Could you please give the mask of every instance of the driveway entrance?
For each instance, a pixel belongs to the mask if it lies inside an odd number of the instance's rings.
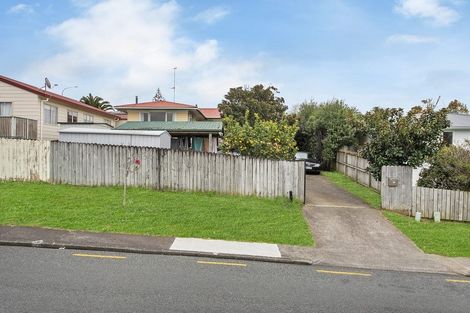
[[[379,210],[370,207],[359,199],[334,185],[324,176],[307,176],[306,203],[304,210],[304,214],[313,231],[316,247],[308,252],[304,250],[300,256],[305,257],[309,255],[311,260],[317,263],[324,263],[341,266],[415,271],[448,272],[448,267],[439,262],[439,257],[425,254],[411,241],[393,226],[382,214]]]

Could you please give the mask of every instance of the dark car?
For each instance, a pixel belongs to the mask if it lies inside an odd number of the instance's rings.
[[[295,160],[300,161],[305,161],[305,170],[307,174],[320,174],[320,163],[310,158],[308,158],[308,154],[304,152],[298,152],[295,157]]]

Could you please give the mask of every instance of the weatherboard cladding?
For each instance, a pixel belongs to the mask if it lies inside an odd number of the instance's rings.
[[[223,128],[222,122],[215,122],[211,121],[207,122],[203,121],[179,122],[169,122],[151,121],[147,122],[135,121],[129,121],[116,128],[122,130],[165,130],[171,132],[221,132]]]

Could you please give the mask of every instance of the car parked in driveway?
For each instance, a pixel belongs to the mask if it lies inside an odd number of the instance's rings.
[[[308,157],[308,153],[306,152],[297,152],[295,156],[295,160],[298,161],[305,161],[305,170],[307,174],[320,174],[320,163],[311,158]]]

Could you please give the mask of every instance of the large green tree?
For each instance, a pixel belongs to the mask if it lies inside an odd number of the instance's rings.
[[[279,121],[263,120],[255,113],[253,127],[249,122],[250,112],[247,111],[245,115],[245,123],[241,124],[232,116],[228,116],[224,118],[224,136],[221,148],[226,153],[238,153],[242,155],[248,156],[282,160],[292,160],[297,152],[296,144],[294,137],[298,129],[297,122],[292,126],[285,117]]]
[[[100,109],[105,111],[113,109],[109,102],[98,96],[93,96],[90,92],[89,95],[85,96],[83,96],[79,101],[89,105]]]
[[[447,119],[447,109],[436,111],[432,102],[426,102],[426,108],[415,107],[406,114],[402,108],[380,108],[376,107],[365,114],[365,129],[368,137],[368,141],[361,151],[361,155],[369,161],[369,170],[376,179],[381,179],[381,166],[392,165],[407,165],[415,168],[422,165],[427,159],[439,151],[443,143],[443,130],[450,125]]]
[[[231,88],[222,101],[218,106],[219,109],[222,113],[223,117],[230,116],[236,121],[241,124],[243,124],[247,121],[250,125],[254,125],[256,114],[261,120],[281,121],[287,109],[284,98],[277,96],[278,92],[277,88],[272,86],[264,87],[261,83],[250,88],[248,87],[243,87]],[[249,112],[248,119],[245,118],[246,112]]]
[[[331,162],[335,160],[338,150],[345,145],[352,146],[356,145],[361,136],[363,125],[362,115],[354,108],[347,105],[344,101],[334,99],[326,102],[320,103],[312,101],[305,102],[298,106],[296,110],[300,126],[296,138],[300,149],[309,152],[315,158],[323,162],[328,166]]]
[[[424,187],[457,190],[470,191],[470,142],[469,141],[463,146],[454,146],[456,145],[445,146],[429,160],[430,167],[422,170],[417,184]]]

